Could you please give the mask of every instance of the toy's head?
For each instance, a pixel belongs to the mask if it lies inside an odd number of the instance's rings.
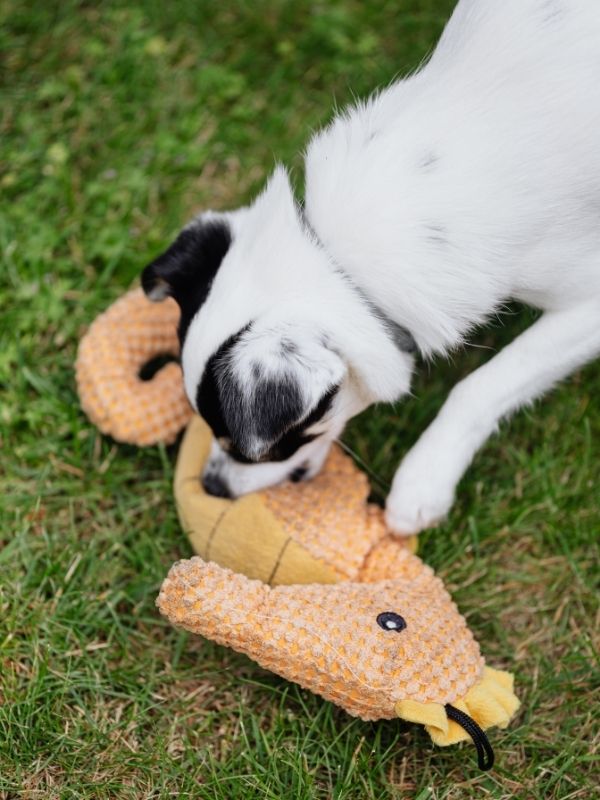
[[[352,714],[368,719],[397,717],[396,704],[407,699],[420,703],[450,703],[464,697],[482,675],[484,663],[472,634],[442,585],[429,568],[408,553],[405,577],[370,584],[347,582],[330,585],[279,586],[275,588],[195,558],[174,565],[158,599],[161,610],[174,623],[245,653],[261,664],[336,702]]]

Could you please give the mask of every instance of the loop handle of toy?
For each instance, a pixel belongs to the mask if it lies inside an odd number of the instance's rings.
[[[460,725],[472,739],[477,751],[478,763],[479,768],[483,771],[489,771],[493,766],[495,758],[493,749],[485,733],[472,717],[448,703],[445,707],[448,718]]]

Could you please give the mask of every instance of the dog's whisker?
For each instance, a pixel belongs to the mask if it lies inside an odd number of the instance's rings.
[[[336,443],[349,455],[353,458],[366,473],[384,489],[389,490],[390,488],[390,483],[377,474],[370,465],[365,462],[352,448],[340,439],[335,439]]]
[[[496,349],[495,347],[487,345],[480,344],[469,342],[467,342],[465,346],[472,349],[478,349],[491,351],[495,351]]]

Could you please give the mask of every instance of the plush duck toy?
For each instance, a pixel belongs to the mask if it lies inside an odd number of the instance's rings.
[[[365,720],[397,717],[424,725],[436,744],[448,745],[470,737],[476,745],[481,769],[491,768],[494,754],[483,730],[493,726],[506,727],[519,706],[511,674],[486,666],[476,640],[438,577],[412,552],[414,540],[401,540],[386,533],[382,510],[366,503],[369,490],[367,479],[341,450],[334,448],[322,472],[310,482],[282,485],[234,500],[207,496],[199,478],[210,448],[211,431],[199,417],[193,417],[181,445],[175,475],[175,496],[180,519],[198,556],[175,563],[161,587],[157,607],[173,624],[244,653],[264,667],[315,692]],[[153,381],[162,381],[159,403],[149,402],[152,381],[141,381],[138,374],[145,361],[177,350],[176,307],[150,304],[139,291],[125,296],[95,322],[81,344],[77,364],[78,384],[83,407],[93,421],[116,438],[125,430],[128,442],[171,441],[177,430],[171,415],[176,410],[180,426],[192,413],[185,401],[177,365],[169,364],[168,378],[156,376]]]

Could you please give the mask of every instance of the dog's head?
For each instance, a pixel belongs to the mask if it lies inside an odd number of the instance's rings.
[[[368,396],[337,329],[344,312],[360,329],[360,320],[352,316],[357,309],[348,307],[347,289],[301,223],[285,173],[279,169],[253,206],[234,212],[202,214],[191,222],[168,249],[143,271],[142,286],[152,300],[174,297],[181,309],[179,329],[185,387],[191,404],[212,428],[215,439],[202,481],[211,495],[236,496],[285,480],[298,480],[313,476],[321,468],[332,441],[340,434],[347,420],[375,399]],[[347,338],[362,333],[350,330]]]

